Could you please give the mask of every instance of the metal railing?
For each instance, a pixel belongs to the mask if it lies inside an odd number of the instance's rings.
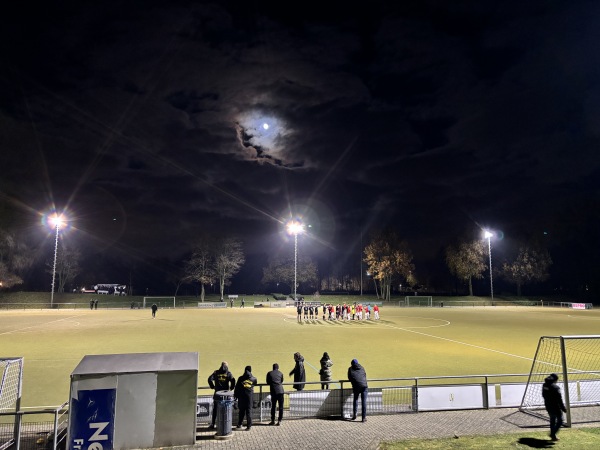
[[[56,450],[60,447],[64,447],[68,422],[68,401],[59,406],[48,407],[23,408],[15,412],[0,412],[0,449],[12,447],[16,450]],[[51,420],[43,420],[44,416],[51,416]]]
[[[462,409],[483,409],[520,406],[522,396],[529,374],[499,374],[495,375],[472,375],[368,379],[367,410],[368,414],[387,414],[416,413],[420,411],[428,411]],[[353,392],[349,380],[337,380],[329,383],[330,389],[321,390],[321,382],[305,382],[303,391],[292,390],[293,382],[285,383],[284,404],[284,419],[301,418],[319,418],[330,417],[349,418],[353,412]],[[268,385],[258,383],[255,387],[252,413],[255,420],[270,420],[271,399]],[[199,387],[197,418],[199,424],[209,422],[212,414],[212,392],[208,386]]]

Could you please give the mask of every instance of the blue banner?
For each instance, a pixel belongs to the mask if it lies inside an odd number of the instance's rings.
[[[113,448],[113,441],[115,410],[116,389],[97,389],[95,390],[79,390],[77,393],[77,399],[72,399],[70,407],[70,427],[69,432],[70,440],[68,450],[108,450]]]

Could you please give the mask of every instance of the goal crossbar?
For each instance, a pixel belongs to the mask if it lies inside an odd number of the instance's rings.
[[[431,296],[405,296],[404,305],[407,306],[422,306],[431,307],[433,304],[433,297]]]
[[[176,297],[170,297],[152,296],[150,297],[143,297],[143,308],[149,307],[156,303],[159,308],[176,308]]]

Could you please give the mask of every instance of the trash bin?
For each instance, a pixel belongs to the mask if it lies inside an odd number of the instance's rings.
[[[216,398],[217,406],[217,432],[214,439],[227,439],[233,436],[232,431],[232,415],[234,400],[234,395],[233,391],[216,391],[217,400]]]

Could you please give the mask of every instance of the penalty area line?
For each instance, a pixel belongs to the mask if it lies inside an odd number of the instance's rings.
[[[71,316],[64,318],[55,320],[41,324],[26,327],[15,330],[8,331],[0,333],[0,335],[4,335],[22,332],[23,331],[34,328],[44,327],[50,324],[67,320],[80,316]]]
[[[413,333],[427,337],[441,340],[482,350],[496,353],[507,356],[533,361],[533,358],[526,357],[485,347],[456,340],[433,335],[422,332],[390,325],[383,324],[384,326],[399,330],[408,332]]]

